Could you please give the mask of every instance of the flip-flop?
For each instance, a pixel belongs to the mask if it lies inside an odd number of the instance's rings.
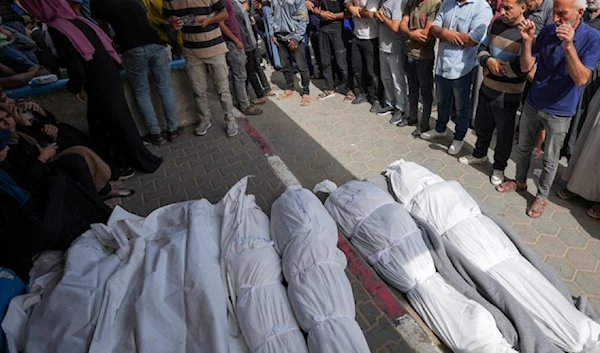
[[[271,91],[266,92],[265,95],[268,96],[274,96],[277,94],[271,90]]]
[[[586,214],[590,217],[597,220],[600,220],[600,203],[595,203],[593,206],[586,211]]]
[[[257,101],[256,99],[252,101],[252,104],[255,105],[263,105],[267,103],[267,99],[263,97],[264,101]],[[257,99],[259,99],[258,97]]]
[[[111,190],[111,192],[110,192],[101,199],[106,200],[113,198],[115,198],[119,197],[119,198],[132,196],[133,195],[135,194],[135,190],[129,189],[117,189],[117,194],[110,194],[115,190]]]
[[[527,189],[527,187],[523,187],[518,185],[518,183],[514,180],[508,180],[506,181],[501,183],[500,185],[496,186],[496,191],[497,191],[501,193],[505,193],[513,191],[523,191]]]
[[[308,95],[303,95],[302,98],[300,105],[303,106],[307,106],[309,105],[311,101],[311,97]]]
[[[355,97],[354,93],[350,92],[345,96],[345,97],[343,101],[345,103],[351,103],[355,98]]]
[[[578,195],[570,191],[566,188],[565,188],[558,191],[557,194],[558,197],[564,200],[569,200],[578,197]]]
[[[545,210],[546,204],[547,206],[548,201],[547,199],[537,198],[536,198],[532,205],[528,208],[526,213],[529,217],[534,218],[538,218],[542,216]],[[537,215],[532,214],[534,211]]]
[[[295,95],[297,93],[293,91],[291,91],[288,93],[284,91],[284,92],[280,94],[277,98],[279,100],[283,100],[291,97]]]

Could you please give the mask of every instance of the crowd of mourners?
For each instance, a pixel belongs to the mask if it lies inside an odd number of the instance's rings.
[[[295,73],[300,73],[300,106],[311,104],[310,79],[324,79],[324,89],[316,98],[322,100],[338,97],[348,104],[370,104],[372,114],[391,116],[390,123],[399,126],[416,126],[412,136],[429,140],[445,136],[449,120],[455,120],[454,138],[447,152],[452,155],[460,154],[467,131],[472,125],[478,137],[473,153],[458,158],[464,164],[485,163],[495,133],[493,172],[489,179],[499,192],[524,191],[532,157],[544,159],[536,198],[526,211],[530,217],[542,216],[562,156],[570,159],[558,196],[566,200],[580,196],[594,203],[587,215],[600,220],[600,171],[594,155],[600,148],[599,120],[600,0],[443,0],[263,0],[0,0],[0,239],[0,263],[25,278],[34,255],[48,249],[64,250],[93,223],[106,222],[113,206],[133,192],[120,183],[140,171],[152,174],[163,161],[145,148],[178,140],[180,132],[170,78],[170,60],[184,58],[199,117],[195,135],[204,136],[213,123],[207,92],[209,79],[216,90],[224,115],[225,134],[232,138],[240,132],[236,119],[242,115],[260,115],[268,96],[275,95],[265,74],[264,60],[283,73],[286,87],[277,99],[296,98]],[[54,114],[33,102],[13,99],[3,90],[28,85],[32,79],[53,73],[68,80],[67,89],[86,105],[89,135],[57,119]],[[120,69],[124,70],[149,133],[141,138],[125,98]],[[157,87],[168,130],[162,131],[151,99],[149,76]],[[516,179],[506,179],[504,173],[516,138]],[[438,119],[432,127],[430,114],[437,109]]]

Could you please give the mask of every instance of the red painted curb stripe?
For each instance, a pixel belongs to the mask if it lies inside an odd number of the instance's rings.
[[[379,276],[363,258],[358,254],[354,248],[344,236],[339,234],[339,239],[338,246],[346,255],[348,262],[348,268],[374,300],[375,305],[382,311],[389,320],[393,321],[406,314],[405,310],[399,303],[395,296]],[[265,154],[272,154],[272,148],[248,119],[238,119],[244,130],[249,136],[260,151]]]
[[[399,303],[396,297],[378,275],[364,259],[357,253],[355,249],[343,235],[339,233],[338,237],[339,239],[338,246],[345,254],[348,260],[348,268],[357,278],[370,295],[373,297],[375,305],[384,313],[389,320],[393,321],[406,314],[405,310]]]
[[[270,154],[272,151],[272,149],[268,142],[265,140],[247,118],[239,119],[239,120],[244,130],[249,136],[252,140],[258,149],[264,154]]]

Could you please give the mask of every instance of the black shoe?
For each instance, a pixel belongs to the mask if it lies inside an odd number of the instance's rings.
[[[416,126],[418,124],[418,120],[415,119],[415,120],[408,119],[407,121],[409,126]]]
[[[371,109],[370,107],[370,112],[372,113],[376,113],[381,110],[382,110],[382,107],[379,101],[375,100],[373,103]]]
[[[380,116],[384,116],[386,115],[393,114],[396,112],[396,108],[386,105],[377,111],[376,114]]]
[[[404,115],[405,113],[400,110],[397,110],[389,121],[390,124],[397,125],[403,122],[404,121],[406,121],[406,119],[404,119]]]
[[[161,134],[155,134],[157,135],[152,134],[148,134],[144,137],[144,141],[150,144],[157,145],[162,145],[166,143],[166,141],[164,138]]]
[[[367,101],[368,99],[367,95],[365,94],[360,94],[356,96],[352,102],[352,104],[360,104]]]
[[[169,141],[172,142],[176,142],[179,138],[182,132],[182,128],[180,127],[178,127],[175,131],[171,131],[168,133]]]
[[[417,138],[419,137],[421,133],[421,129],[420,128],[416,128],[411,134],[413,137]]]
[[[136,172],[132,168],[126,167],[128,168],[121,168],[120,171],[120,175],[119,180],[126,180],[131,178],[135,176]]]

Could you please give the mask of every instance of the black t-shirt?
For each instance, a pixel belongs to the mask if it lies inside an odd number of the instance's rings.
[[[146,9],[140,0],[92,0],[91,3],[92,16],[97,19],[107,21],[112,27],[116,36],[115,40],[118,45],[120,50],[124,51],[150,44],[162,44],[160,37],[149,21],[147,16]]]
[[[344,12],[345,9],[344,4],[344,0],[320,0],[320,7],[322,11],[327,11],[331,12],[335,14],[337,13]],[[332,33],[337,32],[341,32],[343,28],[343,20],[325,21],[321,19],[320,26],[320,30],[324,32]]]
[[[2,19],[2,23],[4,23],[14,21],[18,21],[23,22],[23,21],[22,17],[18,15],[14,9],[12,8],[13,0],[0,0],[0,15]]]

